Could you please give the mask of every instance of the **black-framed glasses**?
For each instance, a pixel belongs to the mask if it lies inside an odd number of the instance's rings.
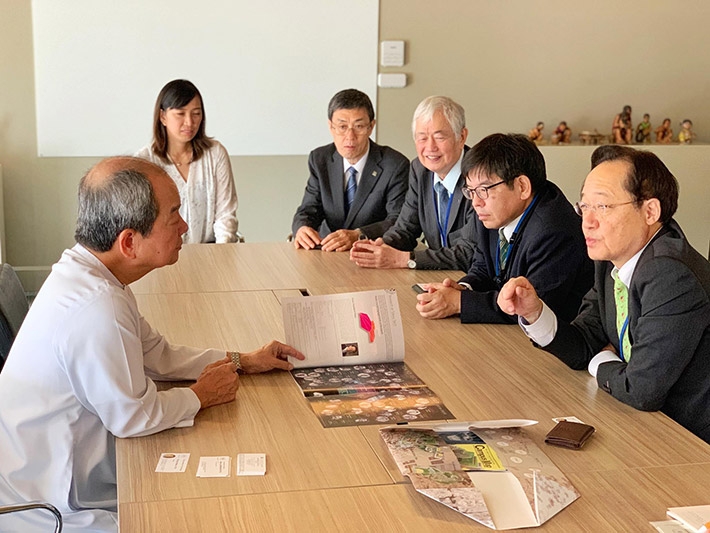
[[[582,202],[576,202],[574,206],[575,211],[581,218],[585,213],[592,212],[600,218],[605,217],[611,209],[621,206],[636,203],[635,201],[631,201],[627,202],[614,204],[589,204]]]
[[[483,186],[479,186],[474,188],[470,188],[466,186],[462,186],[462,192],[465,198],[469,200],[473,200],[474,194],[482,200],[488,199],[489,195],[489,190],[502,184],[506,182],[502,179],[501,181],[491,185]]]

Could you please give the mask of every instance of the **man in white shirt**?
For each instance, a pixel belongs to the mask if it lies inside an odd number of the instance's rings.
[[[584,298],[578,315],[571,324],[559,319],[538,297],[535,288],[525,277],[512,278],[499,293],[498,304],[506,313],[518,315],[520,324],[535,343],[575,369],[587,368],[600,387],[622,402],[644,411],[660,410],[706,441],[710,440],[710,263],[690,246],[678,224],[672,218],[677,207],[678,187],[675,178],[655,154],[617,145],[599,147],[592,155],[592,169],[584,182],[580,202],[575,206],[581,216],[588,254],[595,262],[595,285]]]
[[[175,185],[162,169],[144,160],[124,157],[103,160],[80,181],[76,246],[64,252],[36,298],[20,330],[0,376],[0,504],[41,500],[55,505],[64,516],[65,531],[116,531],[117,523],[115,437],[136,437],[191,424],[200,409],[234,400],[239,383],[237,372],[257,373],[275,368],[292,369],[287,357],[304,358],[298,351],[275,341],[249,354],[172,346],[141,317],[129,285],[154,269],[176,262],[187,226],[179,214],[180,199]],[[42,511],[0,516],[0,531],[24,531],[45,528],[50,524]],[[158,392],[153,379],[197,379],[193,386]]]

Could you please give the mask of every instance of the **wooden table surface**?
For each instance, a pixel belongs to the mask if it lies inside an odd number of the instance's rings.
[[[347,254],[295,251],[286,243],[201,246],[188,246],[177,265],[150,274],[135,290],[140,309],[150,323],[174,343],[249,351],[273,338],[284,339],[279,298],[301,294],[299,288],[317,294],[390,287],[397,289],[404,327],[407,364],[438,394],[458,420],[528,418],[540,421],[526,431],[572,482],[583,497],[539,528],[546,531],[651,531],[648,520],[662,520],[667,506],[708,504],[703,484],[710,474],[710,446],[662,414],[636,411],[601,391],[586,372],[574,372],[552,356],[533,347],[517,325],[462,325],[458,318],[430,321],[418,316],[411,284],[461,275],[432,271],[373,271],[360,269],[347,260]],[[174,429],[148,437],[117,440],[120,531],[422,531],[488,529],[416,492],[397,469],[375,426],[323,429],[288,372],[243,376],[236,402],[199,412],[193,428]],[[267,453],[267,473],[264,477],[195,478],[199,456],[238,454],[246,451]],[[551,417],[574,415],[597,428],[597,432],[581,451],[545,446],[544,436],[554,424]],[[186,474],[154,474],[160,452],[191,452]]]

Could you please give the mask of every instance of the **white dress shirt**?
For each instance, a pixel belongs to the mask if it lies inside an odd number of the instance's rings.
[[[170,379],[195,379],[207,364],[225,357],[225,352],[172,346],[146,322],[140,314],[130,288],[121,284],[101,261],[79,244],[65,251],[40,290],[19,332],[0,377],[0,504],[38,500],[54,504],[63,515],[65,531],[116,531],[116,501],[115,437],[133,437],[151,434],[180,425],[189,425],[200,408],[200,401],[190,388],[179,388],[158,392],[151,377]],[[1,516],[0,531],[35,531],[52,523],[51,515],[43,512],[27,512]]]

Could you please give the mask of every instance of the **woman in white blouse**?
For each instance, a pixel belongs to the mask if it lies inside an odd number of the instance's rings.
[[[158,96],[154,110],[153,143],[141,149],[135,156],[149,160],[162,167],[177,185],[181,200],[180,214],[190,227],[182,239],[186,243],[196,243],[211,242],[224,243],[237,241],[238,221],[236,215],[238,203],[229,156],[222,144],[205,135],[205,112],[201,94],[195,85],[186,80],[173,80],[163,87]]]

